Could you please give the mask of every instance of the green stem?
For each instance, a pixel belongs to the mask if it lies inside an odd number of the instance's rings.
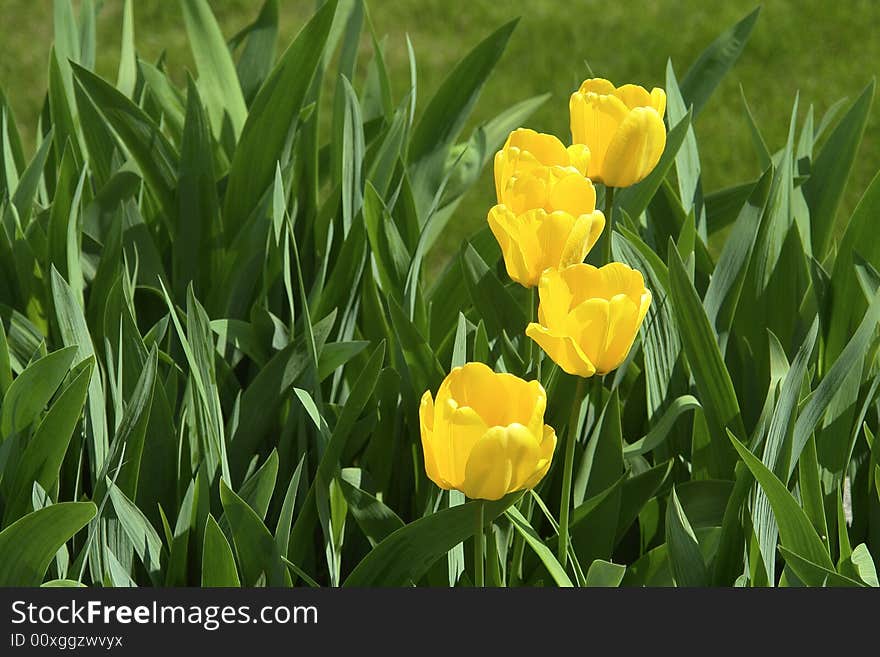
[[[567,552],[569,540],[569,519],[575,448],[577,440],[579,415],[584,396],[585,380],[579,376],[569,422],[565,450],[561,501],[560,505],[559,528],[558,559],[561,565],[565,566],[567,562]]]
[[[531,324],[536,321],[536,288],[532,287],[529,291],[529,320]],[[530,371],[533,366],[534,350],[535,344],[533,340],[527,336],[524,338],[528,341],[527,356],[527,366]]]
[[[474,544],[475,548],[474,555],[474,566],[475,572],[474,581],[474,585],[481,588],[485,586],[484,569],[484,552],[483,548],[484,538],[484,505],[481,501],[477,522],[476,531],[474,535]]]
[[[614,223],[614,215],[613,217],[614,205],[613,207],[615,187],[606,187],[605,200],[605,208],[606,224],[603,237],[603,265],[612,262],[612,238]]]
[[[525,540],[520,532],[514,532],[513,543],[513,555],[510,567],[509,584],[511,587],[518,586],[522,579],[522,566],[524,554]],[[533,499],[530,495],[526,495],[517,503],[517,507],[526,519],[531,522]]]

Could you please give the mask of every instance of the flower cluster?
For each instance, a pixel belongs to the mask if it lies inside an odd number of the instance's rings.
[[[617,87],[605,79],[587,79],[569,100],[572,145],[566,147],[557,137],[523,128],[513,131],[493,160],[497,203],[488,213],[488,224],[501,249],[507,273],[512,280],[528,288],[538,287],[537,321],[529,324],[525,333],[566,373],[580,377],[603,375],[618,367],[628,354],[652,300],[641,273],[617,261],[598,267],[583,263],[605,229],[607,241],[606,214],[596,208],[597,194],[594,182],[605,186],[606,212],[612,214],[613,188],[637,184],[654,169],[665,147],[666,131],[663,119],[666,97],[662,89],[647,90],[634,84]],[[547,395],[538,380],[527,382],[508,373],[496,373],[480,362],[453,369],[441,385],[435,400],[427,390],[420,406],[421,434],[428,477],[443,489],[456,489],[475,499],[499,499],[510,492],[534,487],[548,471],[556,443],[556,431],[543,423]]]

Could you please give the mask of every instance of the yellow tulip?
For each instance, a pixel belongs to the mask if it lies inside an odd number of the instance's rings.
[[[589,149],[583,145],[577,145],[566,148],[558,138],[549,134],[539,133],[531,129],[521,128],[511,132],[502,149],[496,153],[494,164],[494,175],[498,203],[503,203],[502,197],[511,177],[527,173],[539,167],[573,167],[585,176],[590,158]]]
[[[573,143],[587,145],[591,154],[587,175],[593,180],[612,187],[627,187],[644,179],[655,167],[665,147],[666,131],[663,119],[666,103],[666,93],[658,87],[649,92],[641,86],[628,84],[617,88],[607,79],[587,79],[570,98],[570,117]]]
[[[548,268],[561,268],[582,262],[598,239],[605,225],[604,213],[595,209],[596,195],[592,182],[573,167],[539,166],[528,172],[510,177],[500,197],[501,203],[493,207],[488,214],[488,223],[502,250],[507,271],[511,279],[526,287],[536,287],[543,271]]]
[[[513,491],[533,488],[548,471],[556,443],[555,431],[544,423],[546,393],[538,381],[526,381],[507,373],[496,373],[483,363],[469,363],[453,369],[441,384],[435,402],[429,390],[424,393],[420,406],[420,424],[426,471],[429,478],[443,489],[456,489],[473,499],[496,500]]]
[[[642,274],[621,263],[614,262],[599,268],[584,264],[577,264],[562,270],[547,270],[542,276],[539,287],[538,323],[530,323],[525,331],[561,368],[570,374],[585,377],[607,373],[620,365],[628,354],[651,303],[652,295],[645,287]]]

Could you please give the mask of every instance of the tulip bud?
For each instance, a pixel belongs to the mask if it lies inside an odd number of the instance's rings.
[[[533,340],[567,373],[583,377],[605,374],[618,367],[627,356],[651,303],[652,295],[645,287],[642,274],[621,263],[614,262],[599,268],[584,264],[577,264],[562,270],[548,270],[542,275],[539,286],[538,323],[530,323],[526,330],[526,335]]]
[[[607,80],[597,78],[584,81],[579,89],[570,97],[570,113],[572,142],[587,145],[591,154],[587,174],[593,180],[612,187],[627,187],[644,179],[655,167],[665,147],[666,129],[663,120],[666,102],[665,91],[655,87],[650,93],[642,87],[628,84],[617,88]]]
[[[543,422],[546,403],[546,393],[538,381],[527,382],[511,374],[494,372],[483,363],[470,363],[453,369],[441,384],[435,402],[429,390],[423,394],[419,411],[422,442],[427,476],[442,489],[456,489],[473,499],[496,500],[513,491],[533,488],[548,472],[556,442],[555,431]]]
[[[494,164],[495,185],[498,203],[503,203],[502,196],[510,177],[527,173],[538,167],[572,166],[585,176],[590,158],[589,150],[581,144],[566,148],[557,137],[525,128],[521,128],[511,132],[502,149],[496,153]]]

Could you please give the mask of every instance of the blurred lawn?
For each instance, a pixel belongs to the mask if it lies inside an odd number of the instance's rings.
[[[702,0],[655,0],[648,2],[597,2],[590,0],[372,0],[369,7],[378,32],[387,35],[387,59],[398,100],[408,83],[405,34],[413,40],[419,68],[419,102],[427,100],[456,61],[490,31],[516,16],[522,17],[508,48],[475,111],[474,121],[485,120],[518,100],[549,91],[554,95],[530,121],[530,127],[568,138],[567,98],[585,75],[584,59],[596,73],[617,83],[634,82],[647,86],[663,84],[666,57],[671,57],[680,78],[700,51],[721,31],[755,8],[754,0],[709,3]],[[801,117],[812,102],[818,118],[835,100],[845,96],[853,100],[875,74],[880,57],[880,39],[873,38],[873,29],[880,21],[880,3],[866,0],[832,3],[825,0],[771,0],[765,3],[751,40],[742,57],[696,121],[706,191],[713,190],[753,177],[759,172],[738,92],[740,83],[772,150],[783,145],[795,92],[801,92]],[[9,96],[27,144],[31,145],[46,84],[48,55],[52,37],[52,0],[0,0],[0,84]],[[168,65],[179,81],[192,63],[177,2],[170,0],[136,0],[135,5],[135,36],[139,56],[152,61],[166,50]],[[462,205],[434,262],[480,226],[493,199],[491,177],[487,174]],[[123,0],[106,0],[98,23],[98,72],[115,81]],[[844,210],[848,214],[880,165],[880,124],[875,110],[871,115],[854,176],[847,191]],[[211,3],[227,38],[255,17],[262,0],[226,0]],[[286,46],[315,6],[313,0],[282,0],[281,47]]]

